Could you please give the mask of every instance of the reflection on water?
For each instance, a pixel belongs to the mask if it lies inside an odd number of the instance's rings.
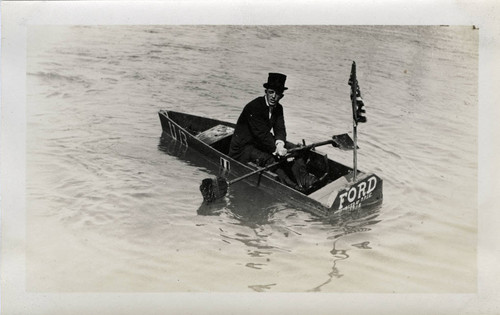
[[[181,143],[181,142],[175,140],[170,137],[162,135],[159,142],[158,147],[159,150],[164,152],[168,154],[169,155],[183,159],[185,158],[189,148]],[[188,161],[188,158],[184,160]]]
[[[225,197],[217,200],[210,204],[202,203],[196,212],[200,215],[220,215],[229,211],[234,218],[249,225],[260,225],[269,223],[274,212],[279,211],[280,206],[271,195],[258,187],[239,182],[232,185]],[[214,166],[203,155],[196,151],[167,136],[162,136],[158,146],[159,150],[177,158],[192,166],[198,167],[202,169],[208,169],[211,174],[215,174],[219,176],[223,174],[223,170]]]
[[[269,290],[273,288],[273,287],[277,285],[274,283],[275,284],[259,285],[250,285],[249,288],[257,292],[264,292]]]
[[[244,245],[247,249],[247,254],[251,261],[244,263],[244,267],[255,270],[264,270],[270,263],[273,256],[277,253],[293,253],[295,249],[291,247],[277,245],[276,235],[286,238],[291,236],[300,237],[304,235],[296,229],[319,228],[328,230],[328,240],[332,242],[333,249],[329,251],[333,259],[331,270],[327,274],[326,280],[308,291],[319,292],[325,286],[335,279],[343,276],[338,266],[338,262],[348,260],[348,249],[337,249],[337,241],[347,235],[355,233],[369,232],[372,226],[380,222],[377,218],[381,206],[360,209],[343,213],[335,214],[327,219],[313,216],[309,216],[302,224],[298,224],[294,219],[300,209],[295,209],[290,205],[279,202],[268,192],[259,187],[249,185],[242,182],[230,187],[227,195],[209,204],[202,202],[196,212],[199,216],[223,216],[234,220],[232,225],[250,228],[251,233],[243,233],[238,229],[229,229],[219,228],[219,233],[220,240],[228,244],[239,243]],[[222,170],[209,164],[207,160],[198,152],[167,136],[163,136],[160,140],[158,147],[161,151],[190,165],[202,168],[207,167],[213,175]],[[254,291],[263,292],[272,289],[278,283],[252,284],[247,286]],[[368,240],[350,246],[360,249],[372,249]],[[286,213],[285,218],[280,215]],[[259,258],[259,262],[252,261]]]
[[[376,206],[376,207],[361,209],[361,211],[352,212],[343,216],[342,214],[338,215],[335,219],[331,219],[327,222],[333,226],[338,227],[333,230],[337,233],[333,236],[329,237],[329,239],[336,239],[342,236],[354,233],[361,232],[365,232],[370,230],[369,227],[380,222],[380,220],[374,220],[378,215],[381,206]]]
[[[350,234],[371,231],[372,226],[380,222],[380,220],[376,220],[380,207],[380,205],[371,209],[365,209],[365,211],[360,211],[351,215],[353,212],[349,213],[350,215],[343,217],[339,214],[337,221],[330,221],[330,224],[332,224],[334,236],[328,238],[333,240],[333,248],[330,252],[333,257],[333,265],[331,270],[327,275],[327,280],[309,291],[317,292],[321,291],[321,288],[332,282],[335,278],[339,278],[343,276],[336,264],[349,258],[348,249],[337,249],[337,244],[338,240],[345,236]],[[356,244],[351,244],[351,246],[361,249],[371,249],[369,240]]]
[[[308,291],[313,292],[320,292],[322,288],[323,287],[332,282],[335,278],[339,278],[343,276],[337,267],[337,262],[345,260],[349,258],[349,256],[346,249],[340,250],[335,249],[336,243],[334,240],[333,244],[333,248],[330,253],[332,254],[333,258],[333,265],[331,270],[332,271],[327,274],[327,280],[315,287]]]

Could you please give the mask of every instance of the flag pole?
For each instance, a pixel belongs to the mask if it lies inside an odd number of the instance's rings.
[[[357,84],[356,69],[356,65],[353,60],[351,71],[351,77],[352,81],[351,88],[351,95],[353,115],[353,139],[354,143],[353,158],[353,181],[356,182],[357,170],[357,128],[356,105],[357,91],[358,87]]]
[[[353,116],[353,140],[354,144],[353,157],[353,165],[354,163],[353,172],[353,180],[356,181],[357,171],[357,128],[358,122],[366,123],[367,119],[363,114],[365,113],[363,100],[361,94],[358,83],[356,73],[356,64],[353,60],[350,77],[348,83],[351,87],[351,96]]]

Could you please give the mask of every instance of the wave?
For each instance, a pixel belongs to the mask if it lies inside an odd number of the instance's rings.
[[[87,80],[81,76],[75,75],[63,75],[58,73],[50,72],[46,72],[38,71],[40,72],[32,73],[28,73],[28,76],[29,75],[41,78],[42,80],[49,81],[63,82],[81,84],[85,86],[85,87],[89,87],[91,85],[90,81]]]

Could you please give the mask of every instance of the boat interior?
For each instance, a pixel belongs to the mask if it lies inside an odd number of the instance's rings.
[[[350,177],[353,169],[329,159],[327,155],[313,149],[308,151],[305,158],[306,162],[307,171],[318,178],[322,178],[322,182],[313,186],[309,191],[301,192],[323,203],[327,202],[326,198],[335,190],[339,189],[341,185],[345,185]],[[168,111],[168,117],[196,138],[224,154],[228,154],[231,140],[234,130],[235,124],[177,112]],[[267,171],[266,174],[278,180],[278,176],[275,173]],[[289,148],[296,147],[296,145],[288,141],[287,146]],[[164,130],[168,130],[169,126],[162,126]],[[162,119],[162,125],[164,124]],[[256,167],[256,165],[251,166]]]

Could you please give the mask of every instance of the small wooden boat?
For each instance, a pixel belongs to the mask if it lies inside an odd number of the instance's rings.
[[[311,149],[307,165],[308,171],[319,178],[327,174],[321,184],[305,194],[281,183],[276,174],[270,171],[265,171],[247,178],[244,181],[251,185],[257,185],[270,192],[278,198],[299,208],[322,217],[329,217],[336,214],[357,210],[361,208],[377,206],[382,203],[383,195],[383,180],[376,175],[357,170],[356,176],[353,176],[353,168],[344,165],[328,158],[326,154]],[[227,156],[235,124],[218,120],[172,111],[160,110],[159,115],[163,131],[162,136],[172,138],[182,146],[194,149],[203,155],[208,163],[214,164],[226,178],[233,178],[245,175],[258,169],[256,165],[242,163]],[[287,148],[297,147],[293,143],[287,142]]]

